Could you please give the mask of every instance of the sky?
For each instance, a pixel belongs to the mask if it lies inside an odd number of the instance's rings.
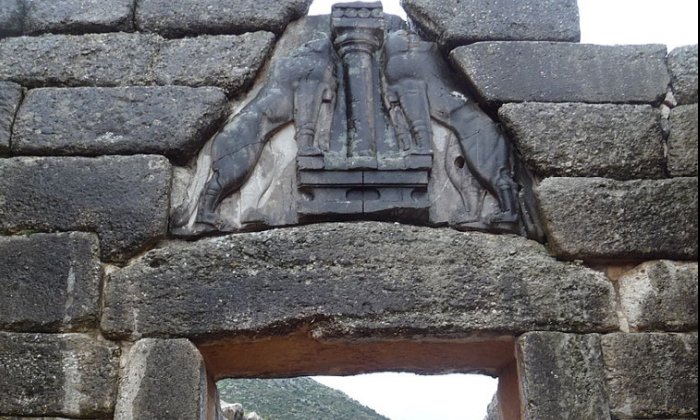
[[[344,378],[315,378],[321,382],[340,390],[392,420],[482,420],[486,414],[486,408],[496,391],[497,381],[487,377],[467,375],[456,375],[432,377],[423,377],[407,374],[384,373]],[[582,42],[606,45],[629,44],[667,44],[670,50],[679,46],[698,43],[698,0],[579,0],[581,20]],[[311,7],[310,14],[327,14],[335,0],[315,0]],[[397,0],[383,0],[384,11],[406,17]]]

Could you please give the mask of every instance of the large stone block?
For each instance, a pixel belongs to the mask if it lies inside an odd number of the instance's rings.
[[[8,36],[13,36],[21,34],[23,25],[24,15],[24,4],[22,0],[2,0],[0,3],[0,38]]]
[[[578,42],[580,38],[579,11],[575,0],[461,0],[402,0],[402,4],[411,20],[424,35],[450,49],[460,45],[464,45],[482,41],[555,41]]]
[[[672,78],[673,91],[676,99],[680,105],[698,103],[698,44],[695,45],[682,47],[674,49],[668,56],[668,63]]]
[[[186,39],[167,40],[155,34],[129,34],[123,33],[76,35],[49,35],[0,39],[0,78],[17,82],[28,87],[63,87],[94,86],[105,87],[162,84],[176,84],[194,87],[207,86],[218,86],[228,90],[232,95],[236,89],[250,85],[271,51],[274,43],[274,35],[267,32],[257,32],[238,36],[202,37]]]
[[[149,81],[152,62],[163,41],[159,36],[134,34],[114,33],[115,34],[65,35],[46,35],[34,37],[19,37],[0,40],[0,79],[12,80],[28,87],[63,86],[100,86],[143,85]]]
[[[82,233],[51,234],[38,234],[27,237],[0,237],[0,288],[4,291],[0,298],[0,330],[36,332],[83,331],[96,328],[99,317],[100,284],[102,277],[102,271],[99,259],[99,248],[98,239],[95,235]]]
[[[47,33],[73,33],[77,34],[95,32],[117,32],[122,31],[127,32],[133,30],[133,18],[134,0],[32,0],[26,2],[26,16],[24,26],[24,33],[30,34]]]
[[[520,374],[520,387],[522,394],[524,411],[523,420],[550,419],[611,419],[606,390],[600,335],[575,335],[556,333],[537,332],[526,334],[519,339],[517,347],[518,370]]]
[[[22,87],[16,84],[8,82],[0,82],[0,155],[8,154],[10,147],[10,143],[14,119],[22,97]]]
[[[29,416],[61,416],[79,418],[104,418],[112,414],[116,395],[119,349],[116,345],[82,334],[51,335],[47,334],[17,334],[0,332],[0,406],[0,413],[4,415]]]
[[[96,231],[100,237],[103,259],[109,261],[124,261],[164,235],[167,231],[168,209],[171,175],[171,166],[167,159],[159,156],[141,155],[128,157],[121,156],[94,158],[16,158],[0,160],[0,233],[19,233],[29,231]]]
[[[273,329],[280,334],[293,331],[305,320],[312,320],[320,335],[358,336],[384,334],[421,334],[431,336],[467,335],[474,332],[521,332],[532,330],[606,331],[619,328],[611,283],[601,274],[581,266],[560,262],[550,257],[543,245],[515,236],[502,236],[376,223],[317,225],[202,240],[194,244],[177,242],[150,252],[129,266],[112,274],[106,283],[102,329],[111,337],[145,336],[196,337],[236,334]]]
[[[137,342],[129,351],[127,364],[120,381],[117,404],[115,410],[115,420],[147,419],[204,420],[211,417],[205,416],[208,390],[206,368],[201,355],[195,346],[188,340],[167,340],[145,339]]]
[[[136,24],[139,30],[147,32],[155,32],[168,36],[196,35],[201,34],[238,34],[263,30],[278,33],[282,33],[289,22],[306,14],[312,0],[180,0],[176,2],[169,0],[141,0],[137,2],[136,15]]]
[[[661,114],[648,105],[609,105],[527,103],[523,104],[507,104],[499,109],[501,120],[512,134],[523,159],[536,174],[542,177],[564,176],[575,177],[603,177],[623,180],[645,178],[665,178],[665,162],[663,132],[661,124]]]
[[[196,88],[168,86],[164,87],[85,88],[64,89],[60,88],[36,89],[29,91],[17,116],[12,147],[15,155],[85,155],[90,156],[112,154],[163,154],[176,161],[184,162],[191,158],[202,145],[217,129],[227,110],[227,99],[224,92],[216,88]]]
[[[698,104],[677,107],[673,109],[670,116],[670,127],[671,131],[668,141],[668,170],[672,176],[698,176]]]
[[[600,178],[547,178],[535,189],[545,230],[552,250],[557,256],[570,259],[595,260],[628,259],[634,260],[666,258],[683,260],[698,259],[698,178],[677,178],[668,180],[629,181],[623,182]]]
[[[566,43],[536,42],[484,42],[458,48],[451,53],[452,62],[465,76],[478,95],[489,103],[524,102],[646,103],[660,103],[667,94],[670,78],[666,64],[666,47],[662,45],[618,46],[608,46]]]
[[[696,333],[687,335],[673,334],[613,334],[603,337],[602,344],[611,409],[613,417],[621,419],[658,418],[698,418],[698,337]]]
[[[204,36],[167,41],[161,50],[154,69],[154,79],[158,84],[171,85],[202,86],[217,86],[233,93],[251,84],[271,51],[276,37],[270,32],[256,32],[237,36]]]
[[[647,330],[678,331],[698,330],[698,263],[682,263],[662,260],[645,263],[625,274],[619,280],[619,290],[622,310],[631,328],[636,331]]]

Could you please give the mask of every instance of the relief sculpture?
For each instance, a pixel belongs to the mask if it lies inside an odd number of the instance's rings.
[[[196,168],[201,175],[198,189],[195,180],[173,219],[173,228],[179,234],[192,236],[212,232],[233,232],[247,229],[245,220],[235,220],[221,204],[246,186],[254,172],[269,178],[271,170],[254,171],[259,162],[275,160],[264,158],[266,147],[276,141],[285,127],[293,127],[294,141],[286,149],[288,163],[294,166],[286,189],[275,202],[285,201],[293,214],[283,220],[269,215],[264,208],[248,209],[257,215],[256,228],[322,221],[364,220],[396,221],[438,226],[449,224],[459,229],[525,234],[519,185],[514,178],[509,141],[496,123],[462,89],[452,70],[435,43],[425,41],[416,33],[390,25],[379,3],[345,3],[335,5],[330,20],[330,31],[320,31],[318,21],[312,29],[304,29],[303,21],[293,31],[313,31],[312,39],[274,59],[267,79],[254,97],[233,116],[202,152],[208,154],[207,168]],[[258,184],[275,185],[270,178]]]

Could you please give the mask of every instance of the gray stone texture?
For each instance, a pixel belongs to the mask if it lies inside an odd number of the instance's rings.
[[[22,87],[16,84],[8,82],[0,82],[0,156],[9,153],[13,122],[22,97]]]
[[[21,34],[23,29],[24,7],[23,0],[0,0],[0,38],[8,36],[15,36]]]
[[[0,406],[0,413],[4,415],[17,416],[58,416],[84,418],[96,417],[103,418],[112,414],[116,395],[119,348],[114,344],[82,334],[21,334],[0,332]]]
[[[642,103],[660,103],[666,96],[670,80],[666,62],[666,47],[662,45],[618,46],[608,46],[566,43],[536,42],[483,42],[455,49],[450,55],[454,65],[464,74],[476,93],[489,103],[527,102]]]
[[[698,45],[685,46],[672,50],[668,57],[668,63],[672,78],[672,84],[674,95],[680,105],[698,103]]]
[[[682,331],[697,330],[698,324],[698,264],[659,260],[645,263],[625,274],[618,280],[621,308],[631,329],[637,331],[659,330],[664,331]]]
[[[28,87],[63,87],[94,86],[105,87],[162,84],[178,84],[195,87],[208,85],[221,87],[233,94],[237,89],[250,85],[272,49],[275,35],[267,32],[257,32],[239,36],[201,37],[189,39],[167,40],[155,34],[133,34],[121,33],[77,35],[49,35],[0,39],[0,79],[11,80]]]
[[[127,157],[121,156],[94,158],[69,157],[27,158],[16,158],[0,160],[0,233],[20,233],[30,231],[86,231],[97,232],[100,237],[103,261],[124,261],[166,234],[171,176],[171,166],[167,159],[160,156],[139,155]]]
[[[499,111],[501,121],[511,134],[524,161],[540,177],[602,177],[623,180],[645,178],[665,178],[665,159],[660,112],[647,105],[610,105],[525,103],[521,104],[505,104]]]
[[[47,35],[32,37],[19,37],[0,40],[0,54],[3,58],[0,62],[0,78],[15,81],[27,87],[66,86],[103,86],[140,85],[148,83],[152,62],[163,41],[158,35],[152,35],[116,33],[112,34],[68,35]]]
[[[167,340],[145,339],[137,342],[128,353],[128,360],[120,381],[117,404],[115,408],[115,420],[149,419],[204,420],[211,417],[204,416],[207,393],[207,377],[203,359],[196,347],[187,340]]]
[[[72,332],[93,329],[98,325],[100,289],[102,270],[99,260],[99,246],[98,239],[94,234],[80,233],[66,233],[62,234],[37,234],[26,237],[22,236],[0,237],[0,289],[4,290],[0,297],[0,330],[26,332]]]
[[[94,32],[128,32],[133,30],[133,16],[134,0],[26,0],[26,15],[24,25],[24,34],[55,33],[71,33],[78,34]]]
[[[12,147],[14,155],[76,155],[91,156],[113,154],[163,154],[174,160],[182,163],[193,157],[205,141],[216,132],[227,111],[227,100],[225,92],[217,88],[194,88],[174,86],[161,87],[77,88],[51,88],[35,89],[28,92],[16,120]]]
[[[518,369],[520,377],[520,386],[524,409],[523,420],[556,419],[566,420],[591,419],[611,419],[606,390],[600,335],[574,335],[557,333],[535,332],[523,335],[518,341],[517,348]]]
[[[698,104],[680,106],[673,109],[670,116],[670,135],[668,141],[668,169],[671,176],[698,176]]]
[[[147,32],[156,32],[166,36],[174,36],[208,34],[238,34],[263,30],[281,34],[289,22],[306,14],[312,0],[179,0],[175,2],[168,0],[138,0],[136,10],[136,25],[139,30]]]
[[[257,32],[234,36],[204,36],[167,41],[161,50],[156,64],[154,68],[154,79],[158,84],[169,85],[208,86],[218,86],[230,92],[235,92],[250,85],[272,50],[275,40],[274,34],[267,32]]]
[[[679,178],[663,180],[641,180],[624,182],[601,178],[547,178],[535,190],[544,226],[551,250],[559,257],[579,260],[602,260],[623,259],[636,260],[665,258],[683,260],[695,260],[698,256],[698,178]]]
[[[317,335],[361,336],[376,334],[447,336],[468,334],[472,332],[523,332],[531,329],[585,331],[605,331],[619,328],[611,283],[601,274],[577,265],[559,262],[550,257],[542,245],[516,236],[502,236],[376,223],[316,225],[202,240],[195,243],[174,242],[150,252],[127,267],[112,274],[106,282],[102,330],[111,337],[146,336],[173,337],[198,337],[275,329],[277,335],[293,331],[299,323],[313,319]]]
[[[614,417],[619,419],[664,418],[685,418],[698,416],[698,334],[666,334],[654,333],[652,334],[612,334],[603,337],[602,342],[611,411]]]
[[[410,19],[424,36],[449,49],[462,45],[483,41],[553,41],[576,42],[580,41],[579,9],[576,0],[420,0],[402,0],[402,4]]]

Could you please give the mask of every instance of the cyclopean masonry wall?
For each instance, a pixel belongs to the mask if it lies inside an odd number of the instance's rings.
[[[494,419],[645,419],[698,417],[698,145],[697,45],[667,52],[663,46],[581,46],[576,1],[404,0],[404,7],[424,41],[436,41],[467,95],[477,97],[483,110],[502,125],[512,144],[521,208],[530,209],[534,225],[517,235],[455,230],[447,226],[450,212],[421,226],[354,220],[203,237],[177,232],[175,220],[194,187],[207,181],[196,170],[206,163],[210,139],[262,88],[275,62],[308,40],[309,29],[329,33],[329,17],[301,18],[310,0],[204,0],[160,1],[0,0],[0,247],[0,418],[214,419],[219,415],[214,381],[226,377],[279,377],[312,374],[350,374],[382,370],[406,370],[420,373],[479,372],[501,378]],[[289,126],[273,136],[262,157],[262,170],[274,168],[282,192],[295,176],[295,158],[277,166],[294,140]],[[264,195],[270,185],[257,185],[257,203],[279,209],[279,200]],[[387,27],[403,28],[396,18],[386,17]]]

